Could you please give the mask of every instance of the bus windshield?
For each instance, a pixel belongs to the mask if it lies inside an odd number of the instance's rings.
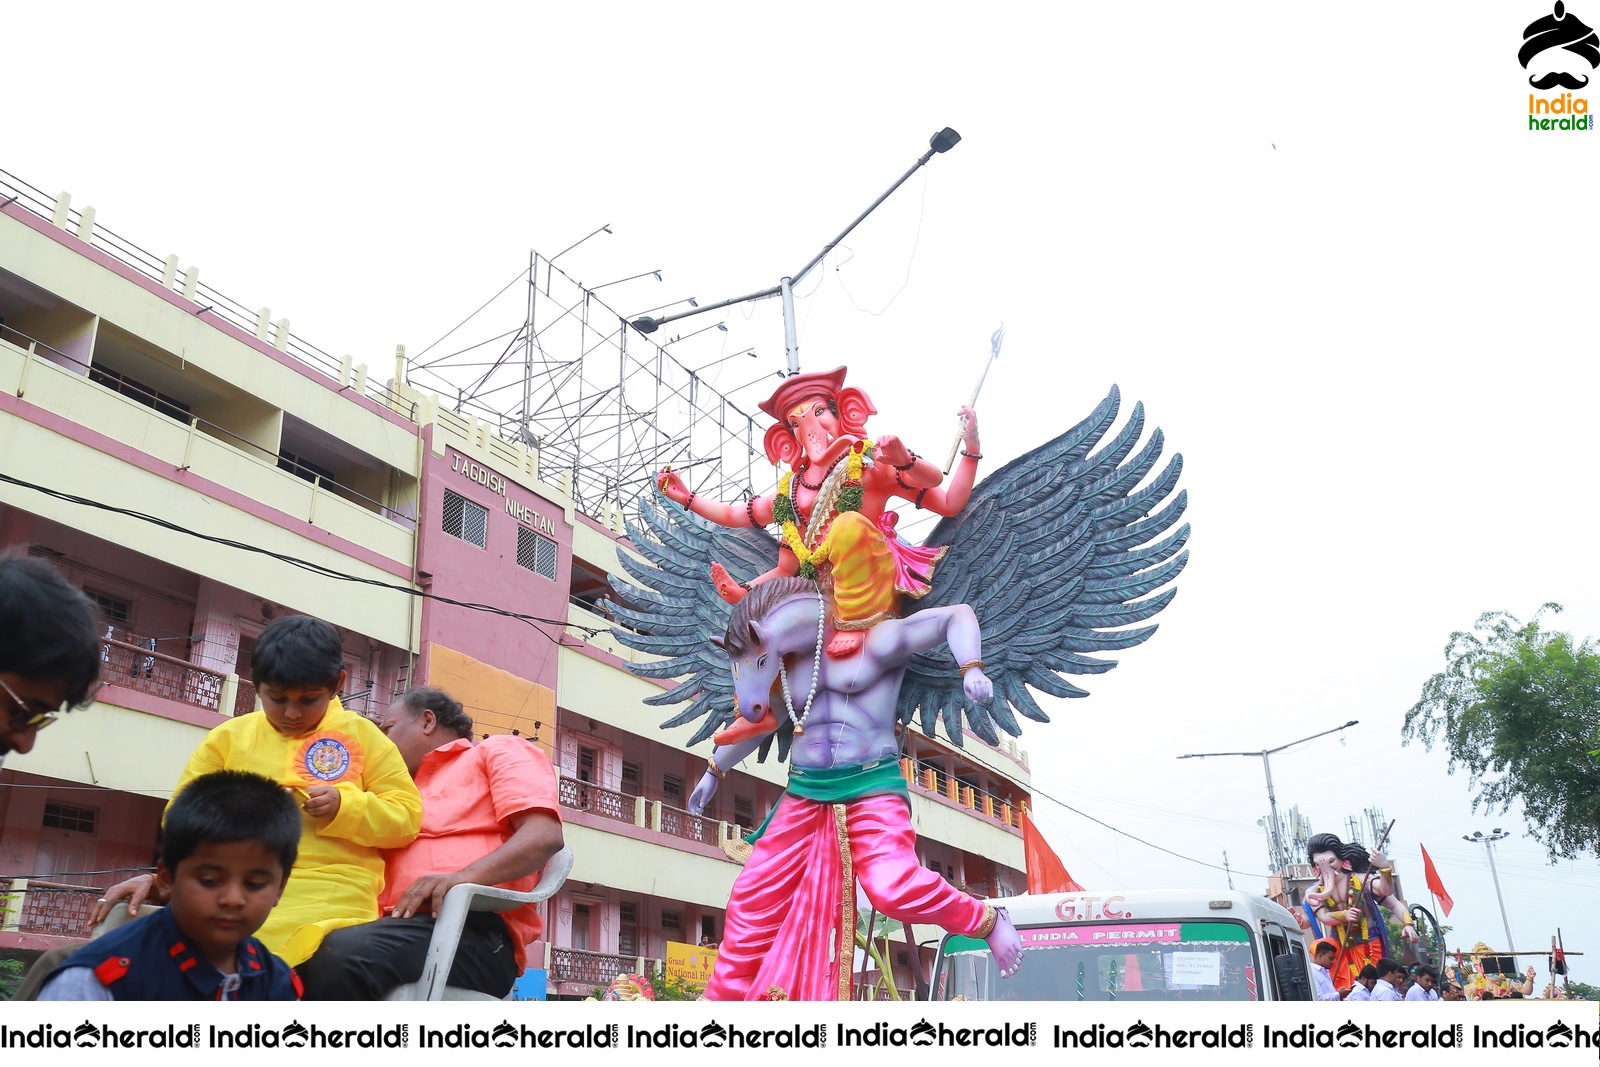
[[[952,934],[946,938],[933,990],[934,999],[1076,1001],[1258,1000],[1262,976],[1248,926],[1238,921],[1152,921],[1143,922],[1085,923],[1032,926],[1019,929],[1024,949],[1022,968],[1014,977],[1001,980],[986,942]]]

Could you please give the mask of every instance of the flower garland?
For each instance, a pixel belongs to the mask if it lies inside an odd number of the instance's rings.
[[[790,493],[794,471],[782,474],[773,507],[774,520],[782,526],[782,539],[799,561],[799,577],[817,581],[822,566],[826,563],[831,553],[832,524],[815,548],[808,547],[797,526],[799,514]],[[871,440],[862,440],[848,453],[843,488],[838,491],[836,501],[827,510],[834,513],[859,511],[863,503],[862,475],[865,462],[876,449]],[[813,522],[816,516],[815,510],[828,494],[823,490],[813,502]]]

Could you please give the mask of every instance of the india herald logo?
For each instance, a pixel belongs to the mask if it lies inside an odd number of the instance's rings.
[[[1552,13],[1529,24],[1523,31],[1523,43],[1518,53],[1519,64],[1526,70],[1536,58],[1538,63],[1534,70],[1544,72],[1530,74],[1529,83],[1536,89],[1544,90],[1559,87],[1578,91],[1588,85],[1589,77],[1577,71],[1585,64],[1590,71],[1600,67],[1600,39],[1594,30],[1568,11],[1562,0],[1556,0]]]
[[[343,743],[331,738],[324,738],[316,741],[307,749],[304,762],[307,772],[320,781],[332,781],[341,777],[350,766],[351,758],[349,750]]]

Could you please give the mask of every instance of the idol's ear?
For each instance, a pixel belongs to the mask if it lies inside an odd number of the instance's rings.
[[[780,466],[790,464],[800,453],[799,445],[789,427],[785,424],[780,422],[769,427],[764,436],[765,451],[769,462]]]
[[[725,653],[727,651],[725,638],[719,636],[713,635],[709,639],[712,644]]]
[[[847,387],[839,391],[837,399],[841,429],[845,432],[855,436],[863,436],[868,417],[878,412],[864,391],[853,387]]]
[[[766,642],[765,634],[760,623],[755,620],[751,620],[747,624],[749,628],[753,644],[757,646],[764,647]]]

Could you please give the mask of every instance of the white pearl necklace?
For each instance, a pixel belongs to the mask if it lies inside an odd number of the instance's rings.
[[[804,731],[804,722],[808,718],[819,686],[824,644],[824,625],[826,614],[826,597],[819,595],[818,622],[817,637],[815,647],[813,675],[803,711],[797,716],[795,712],[786,667],[780,654],[779,672],[789,718],[794,725],[794,734],[801,735]]]

